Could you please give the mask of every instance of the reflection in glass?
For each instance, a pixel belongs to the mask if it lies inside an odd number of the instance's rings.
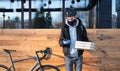
[[[60,28],[62,24],[62,14],[61,10],[62,6],[62,0],[32,0],[31,7],[32,8],[38,9],[37,10],[37,12],[32,12],[32,28]],[[9,22],[13,22],[14,23],[14,27],[17,28],[21,28],[21,12],[17,12],[16,9],[21,9],[21,2],[18,0],[13,1],[15,2],[11,2],[8,0],[9,1],[0,0],[1,6],[0,4],[0,9],[1,7],[3,8],[10,9],[14,9],[14,12],[5,12],[5,24],[8,25],[7,23]],[[65,7],[67,8],[71,7],[71,6],[76,8],[78,9],[87,8],[89,4],[90,1],[93,1],[91,0],[65,0]],[[85,25],[87,26],[88,20],[88,13],[90,12],[86,11],[78,11],[78,17],[80,17]],[[25,28],[29,28],[29,12],[24,12],[24,22],[25,20],[24,26]],[[25,9],[29,8],[29,0],[26,0],[25,4],[24,2],[24,7]],[[55,11],[49,11],[51,10],[46,11],[42,11],[42,9],[52,9]],[[0,17],[3,18],[3,12],[0,12]],[[17,22],[16,20],[16,16],[19,20]],[[8,28],[14,28],[9,26],[8,26]],[[47,13],[50,15],[49,17],[47,14]],[[42,24],[39,23],[42,21]],[[42,15],[42,16],[39,15],[43,14]],[[10,17],[10,19],[7,18]],[[39,26],[41,25],[42,27]],[[36,25],[37,24],[39,25]]]

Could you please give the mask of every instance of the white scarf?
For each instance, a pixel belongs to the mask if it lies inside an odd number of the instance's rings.
[[[73,26],[72,26],[69,24],[68,23],[67,18],[65,22],[68,26],[73,27],[74,27],[78,26],[79,22],[78,18],[77,20],[76,18],[76,24]]]

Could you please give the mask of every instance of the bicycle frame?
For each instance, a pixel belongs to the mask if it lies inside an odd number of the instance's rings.
[[[9,53],[9,57],[11,62],[11,66],[10,64],[9,69],[13,68],[13,71],[16,71],[14,63],[19,62],[26,60],[32,59],[36,59],[36,57],[30,57],[22,59],[17,60],[13,60],[11,54],[12,53]],[[29,71],[33,71],[39,64],[39,62],[37,60],[32,67],[31,67]]]
[[[36,53],[36,56],[32,57],[24,58],[25,59],[13,60],[12,57],[11,52],[8,52],[9,57],[10,59],[11,65],[9,67],[10,71],[12,67],[13,69],[13,71],[16,71],[14,63],[19,62],[26,60],[32,59],[36,59],[36,61],[33,66],[29,69],[29,71],[33,71],[37,66],[41,67],[39,68],[42,69],[42,66],[40,61],[47,55],[42,56],[44,57],[39,58],[38,54],[38,50]]]

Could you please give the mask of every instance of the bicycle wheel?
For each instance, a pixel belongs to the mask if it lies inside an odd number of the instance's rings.
[[[0,71],[10,71],[8,67],[4,65],[0,65]]]
[[[57,67],[50,65],[43,65],[43,67],[42,65],[43,71],[60,71]],[[38,68],[38,69],[35,70],[37,71],[41,71],[42,69]]]

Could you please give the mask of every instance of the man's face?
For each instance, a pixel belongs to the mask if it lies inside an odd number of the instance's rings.
[[[65,18],[68,19],[66,20],[70,22],[75,20],[76,18],[76,16],[71,16],[73,17],[69,17]]]

